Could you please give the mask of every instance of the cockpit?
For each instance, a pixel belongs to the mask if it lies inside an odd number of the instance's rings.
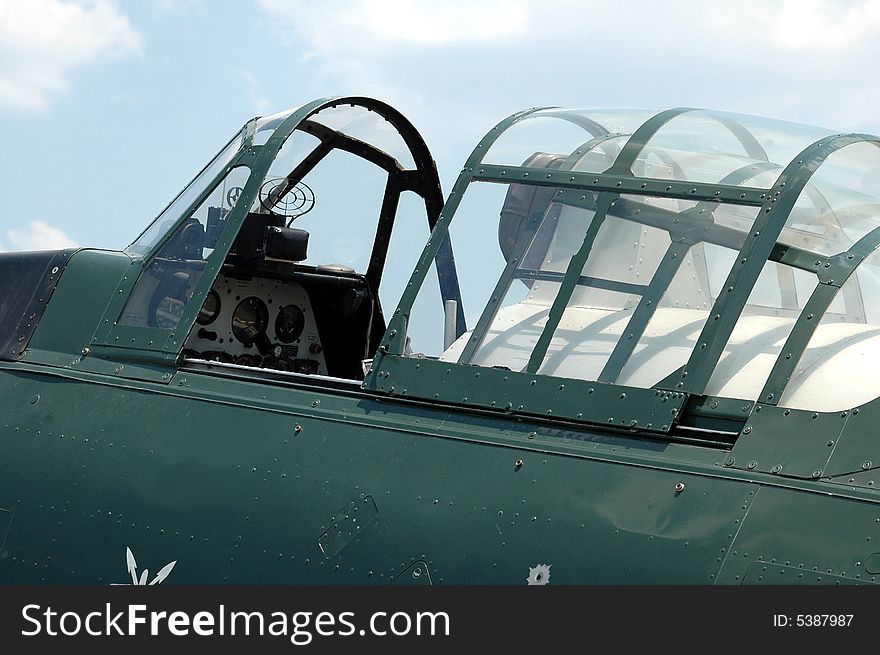
[[[491,130],[470,157],[446,205],[434,239],[452,234],[463,291],[465,325],[459,323],[431,350],[405,355],[392,337],[382,369],[411,395],[418,394],[406,358],[438,363],[435,373],[441,381],[475,377],[500,389],[485,395],[476,383],[436,397],[459,403],[564,416],[666,432],[681,414],[621,409],[598,406],[585,397],[595,393],[616,401],[634,397],[644,404],[699,398],[749,413],[756,402],[784,408],[828,412],[847,409],[880,396],[880,382],[868,363],[880,355],[880,149],[872,136],[835,134],[827,130],[761,118],[705,110],[549,109],[517,113]],[[400,303],[403,316],[420,302],[414,291]],[[387,392],[395,384],[377,376],[373,384]],[[550,396],[550,388],[570,394],[568,402]],[[536,404],[535,397],[540,388],[548,389],[546,398]]]
[[[880,383],[866,363],[880,354],[880,150],[872,137],[735,114],[694,109],[542,109],[516,113],[491,130],[472,153],[443,206],[436,168],[424,143],[406,119],[385,104],[362,98],[322,101],[248,123],[126,251],[139,271],[105,313],[116,320],[99,336],[115,347],[156,348],[190,367],[363,383],[365,389],[416,399],[665,433],[683,426],[738,431],[757,406],[833,413],[880,397]]]
[[[151,329],[173,334],[173,340],[183,340],[181,355],[186,364],[228,369],[298,374],[343,380],[361,380],[386,326],[382,300],[393,304],[418,252],[411,242],[425,243],[443,202],[436,169],[424,143],[409,123],[391,107],[369,99],[350,98],[343,101],[325,101],[249,122],[140,236],[125,252],[147,261],[117,321],[119,330]],[[445,295],[458,298],[450,252],[441,256]],[[199,302],[197,315],[192,315],[195,298]]]

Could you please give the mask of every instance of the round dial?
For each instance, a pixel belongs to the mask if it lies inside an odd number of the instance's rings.
[[[278,339],[284,343],[290,343],[297,339],[302,333],[305,323],[305,318],[301,309],[296,305],[289,305],[281,308],[275,322],[275,332]]]
[[[245,345],[251,345],[267,329],[269,318],[269,312],[265,303],[259,298],[255,296],[250,296],[241,301],[233,312],[232,319],[232,328],[234,336]]]
[[[221,306],[221,301],[217,292],[213,289],[211,289],[202,307],[199,312],[196,322],[201,325],[208,325],[214,321],[219,314]]]
[[[156,326],[165,329],[172,329],[176,327],[183,312],[185,306],[185,302],[179,299],[170,296],[166,296],[160,301],[156,307],[154,315],[154,322]]]

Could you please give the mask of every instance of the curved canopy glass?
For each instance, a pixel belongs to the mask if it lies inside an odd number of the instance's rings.
[[[840,135],[821,128],[722,112],[681,108],[661,111],[638,109],[542,109],[513,115],[494,128],[473,152],[447,204],[434,239],[442,239],[446,233],[498,234],[497,265],[470,266],[467,257],[486,263],[488,242],[471,249],[459,246],[458,261],[464,287],[483,284],[479,299],[465,292],[464,323],[456,323],[455,340],[416,357],[503,371],[505,384],[526,376],[533,386],[545,376],[691,396],[710,396],[822,411],[845,409],[880,396],[880,380],[865,374],[853,380],[853,366],[880,350],[880,200],[880,142],[866,134]],[[405,317],[416,295],[415,289],[400,304]],[[393,340],[389,339],[389,358],[404,354]],[[652,428],[667,431],[672,421],[662,421]],[[417,272],[410,287],[421,283]]]
[[[422,138],[409,121],[389,105],[366,97],[323,98],[287,111],[249,121],[127,249],[132,267],[106,312],[101,342],[117,347],[162,350],[169,359],[183,352],[185,358],[352,380],[363,379],[363,360],[371,358],[386,327],[382,304],[392,307],[416,256],[427,235],[436,222],[443,201],[436,166]],[[447,242],[436,259],[435,311],[442,314],[442,299],[457,301],[459,294],[451,248]],[[244,316],[260,329],[255,337],[241,330]],[[234,302],[249,301],[238,315],[227,316],[234,308]]]

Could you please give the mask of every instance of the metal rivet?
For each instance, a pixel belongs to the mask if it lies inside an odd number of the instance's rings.
[[[682,492],[685,488],[685,484],[681,482],[680,482],[675,485],[675,492],[678,493]]]
[[[297,433],[301,432],[303,428],[302,427],[300,424],[295,424],[294,428],[294,432]]]
[[[751,426],[748,426],[744,428],[743,433],[746,434],[750,434],[752,430]]]
[[[523,465],[524,463],[522,459],[518,459],[515,463],[515,467],[516,469],[520,469]]]

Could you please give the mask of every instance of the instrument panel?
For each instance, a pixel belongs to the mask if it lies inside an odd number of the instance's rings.
[[[207,296],[185,345],[186,356],[205,360],[300,373],[327,375],[327,368],[315,318],[308,295],[298,282],[261,278],[240,278],[221,273]]]

